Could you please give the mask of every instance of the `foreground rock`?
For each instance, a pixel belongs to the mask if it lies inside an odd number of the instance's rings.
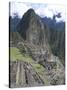
[[[28,63],[21,61],[13,61],[11,62],[10,63],[10,87],[14,88],[19,87],[28,87],[32,86],[30,87],[35,86],[42,86],[46,85],[44,86],[49,85],[47,86],[52,85],[61,85],[65,83],[64,72],[63,70],[65,69],[63,68],[62,67],[60,63],[56,63],[57,65],[58,66],[54,66],[50,69],[47,68],[49,68],[47,64],[49,63],[45,64],[46,66],[47,67],[43,67],[43,68],[39,66],[35,66],[37,65],[41,65],[40,64],[34,63]],[[48,64],[51,65],[51,63]],[[62,69],[60,69],[61,67]]]

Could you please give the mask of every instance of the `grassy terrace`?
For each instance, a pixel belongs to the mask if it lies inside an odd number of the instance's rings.
[[[31,57],[23,54],[22,55],[19,49],[15,47],[10,47],[10,60],[13,61],[17,60],[21,60],[30,64],[30,66],[31,64],[33,68],[38,74],[43,81],[45,85],[49,85],[48,81],[49,83],[48,79],[48,76],[46,75],[46,71],[44,67],[41,65],[37,63],[35,63]]]
[[[47,73],[46,69],[41,65],[39,64],[32,64],[33,67],[40,77],[44,84],[45,85],[50,85],[49,81],[48,80],[48,76],[46,75]]]
[[[29,62],[27,63],[33,62],[31,57],[26,55],[26,57],[23,53],[22,55],[20,51],[18,48],[14,47],[10,47],[10,60],[12,61],[21,60],[25,62]]]

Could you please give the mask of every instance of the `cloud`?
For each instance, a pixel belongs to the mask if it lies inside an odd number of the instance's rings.
[[[53,15],[58,15],[56,14],[61,13],[61,17],[59,18],[55,18],[59,21],[63,20],[64,22],[65,18],[65,10],[64,6],[60,5],[47,5],[47,7],[40,7],[36,10],[35,10],[37,14],[38,14],[42,17],[47,16],[47,17],[51,17],[52,19]]]
[[[55,15],[59,13],[61,13],[61,18],[57,19],[60,20],[65,20],[65,7],[62,5],[48,5],[48,9],[52,11],[53,15],[55,14]]]
[[[15,15],[14,14],[14,13],[18,13],[18,14],[21,18],[23,15],[28,9],[33,8],[37,14],[41,16],[42,17],[46,17],[44,16],[51,17],[52,18],[54,14],[57,15],[55,14],[61,13],[61,18],[57,18],[55,19],[59,21],[63,20],[64,22],[65,18],[65,10],[64,6],[60,5],[56,5],[52,4],[54,5],[48,4],[43,4],[29,3],[11,3],[11,16]]]
[[[28,4],[22,3],[18,2],[20,3],[11,3],[11,16],[15,15],[14,14],[14,13],[18,13],[18,14],[21,18],[25,12],[30,8],[32,7],[27,5]]]
[[[47,16],[48,17],[52,17],[53,15],[53,13],[46,7],[47,8],[43,7],[41,7],[36,10],[35,11],[36,13],[42,17]]]

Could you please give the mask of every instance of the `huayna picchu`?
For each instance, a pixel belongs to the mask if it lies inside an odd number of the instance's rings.
[[[60,60],[59,57],[54,55],[51,49],[48,39],[48,32],[50,28],[49,27],[45,22],[45,25],[42,21],[41,17],[37,15],[33,9],[32,8],[30,9],[25,13],[24,14],[22,18],[19,22],[16,27],[17,31],[10,31],[10,48],[9,46],[10,50],[10,64],[9,62],[10,70],[10,75],[9,79],[10,83],[10,87],[14,88],[19,87],[24,87],[41,86],[58,85],[66,84],[65,83],[65,71],[64,66]],[[9,20],[10,22],[12,21],[10,20]]]

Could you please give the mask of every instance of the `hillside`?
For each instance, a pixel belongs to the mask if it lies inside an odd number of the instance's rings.
[[[65,71],[64,67],[60,59],[58,58],[60,57],[55,56],[50,45],[48,35],[49,37],[48,33],[49,31],[49,27],[48,25],[43,23],[41,19],[35,12],[33,9],[29,9],[24,15],[20,21],[17,26],[17,31],[12,31],[11,29],[10,34],[10,78],[9,76],[10,82],[10,87],[20,87],[41,86],[46,85],[44,86],[49,85],[60,85],[65,84],[65,75],[64,71]]]
[[[53,19],[45,17],[44,18],[38,17],[40,18],[41,18],[41,19],[44,25],[45,24],[50,28],[44,33],[46,33],[48,41],[49,44],[53,54],[57,56],[59,56],[59,58],[60,58],[62,63],[63,63],[64,66],[65,64],[65,22],[62,21],[58,22],[53,18]],[[17,14],[13,19],[10,15],[10,32],[14,32],[18,31],[18,28],[17,27],[21,20],[21,18],[17,17],[19,16]],[[55,45],[56,43],[56,47]],[[24,19],[22,19],[22,20],[23,20]]]

